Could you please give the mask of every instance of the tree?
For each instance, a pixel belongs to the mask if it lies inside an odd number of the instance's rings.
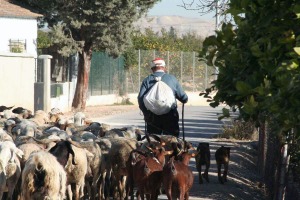
[[[152,29],[148,28],[143,32],[138,30],[133,33],[131,37],[133,42],[133,48],[137,50],[139,49],[146,50],[170,51],[199,51],[202,47],[203,38],[195,33],[193,32],[189,32],[182,35],[177,35],[176,30],[172,27],[170,27],[169,31],[163,28],[158,32],[154,32]]]
[[[42,1],[36,0],[16,0],[36,9],[41,12],[44,16],[43,22],[46,22],[52,31],[53,44],[56,44],[60,48],[59,53],[63,55],[67,55],[78,52],[79,56],[78,73],[77,83],[75,93],[73,100],[72,107],[76,109],[85,109],[87,96],[91,60],[92,52],[96,50],[101,51],[105,51],[115,57],[121,54],[131,42],[130,34],[133,30],[133,22],[147,12],[158,0],[112,0],[108,1],[92,0],[88,1],[76,0],[71,1],[53,0],[46,0]]]
[[[201,16],[202,15],[203,15],[214,12],[216,18],[222,17],[224,19],[220,20],[223,22],[227,22],[229,17],[229,20],[231,20],[231,16],[230,15],[226,15],[229,7],[229,0],[196,0],[198,1],[192,0],[182,0],[182,5],[178,5],[181,7],[182,7],[187,10],[197,10]],[[217,30],[219,26],[219,20],[216,21],[218,21],[216,25],[217,29],[216,27]]]
[[[206,56],[210,63],[219,67],[218,79],[213,82],[213,86],[207,89],[204,95],[207,96],[213,91],[217,91],[216,95],[212,98],[211,106],[216,107],[221,103],[225,103],[231,107],[240,111],[240,116],[246,120],[252,119],[257,121],[271,117],[278,133],[286,133],[300,124],[300,117],[299,113],[300,101],[300,82],[299,84],[300,70],[299,66],[300,60],[300,31],[299,27],[300,23],[300,2],[293,0],[286,1],[282,0],[277,1],[273,0],[251,1],[245,0],[241,1],[237,0],[232,0],[228,11],[234,18],[236,25],[228,23],[223,24],[222,29],[216,32],[216,36],[207,37],[203,44],[203,49],[202,56]],[[300,136],[300,132],[296,133]]]
[[[50,37],[49,38],[50,33],[46,31],[44,31],[38,30],[37,45],[38,53],[40,54],[42,51],[42,49],[49,48],[52,44]]]
[[[188,10],[197,10],[202,14],[207,14],[211,12],[213,12],[217,9],[219,10],[218,14],[221,15],[222,15],[226,12],[228,8],[229,0],[197,0],[199,1],[191,0],[183,0],[182,3],[182,5],[178,5]]]
[[[231,0],[230,7],[227,12],[233,16],[235,24],[224,23],[221,30],[216,32],[216,35],[208,38],[204,41],[202,55],[206,57],[210,62],[219,67],[218,79],[213,82],[213,86],[207,89],[203,95],[208,96],[212,91],[216,91],[215,95],[211,100],[211,106],[215,107],[222,103],[228,104],[231,108],[239,110],[240,117],[246,121],[255,120],[264,133],[265,126],[260,126],[268,122],[268,137],[262,132],[260,140],[261,159],[263,160],[267,157],[271,157],[273,163],[280,163],[281,168],[274,168],[270,174],[266,172],[269,168],[262,166],[265,171],[264,178],[270,193],[270,199],[284,199],[283,195],[285,190],[286,171],[300,164],[299,150],[300,133],[299,129],[300,119],[299,111],[300,101],[300,2],[295,0]],[[285,152],[288,148],[288,156],[276,154],[276,152]],[[224,110],[224,116],[229,115],[229,110]],[[289,155],[294,163],[289,166]],[[264,147],[267,138],[268,142],[267,148]],[[276,137],[276,142],[272,141]],[[278,184],[278,188],[273,186]],[[278,147],[275,143],[279,142]]]
[[[163,28],[158,32],[154,32],[152,29],[148,28],[144,31],[144,33],[139,30],[134,31],[131,36],[132,42],[132,46],[126,50],[124,54],[125,60],[125,68],[127,69],[137,67],[138,62],[138,58],[136,50],[155,50],[163,52],[172,51],[193,52],[198,52],[202,48],[203,38],[193,32],[189,32],[180,36],[177,35],[176,30],[172,27],[170,27],[169,31]]]
[[[51,46],[51,41],[49,37],[49,33],[47,32],[43,32],[45,31],[38,30],[37,46],[38,49],[47,48]]]

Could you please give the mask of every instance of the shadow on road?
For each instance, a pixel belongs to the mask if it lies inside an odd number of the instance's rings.
[[[259,177],[255,169],[256,157],[256,151],[250,148],[250,142],[224,141],[213,139],[214,135],[221,133],[223,125],[229,122],[229,120],[225,120],[219,121],[218,118],[221,112],[222,107],[216,109],[206,106],[188,106],[185,110],[183,117],[184,119],[184,129],[185,139],[193,144],[195,148],[197,147],[199,142],[207,142],[210,144],[211,156],[211,165],[209,171],[210,182],[208,183],[199,184],[198,179],[198,173],[196,169],[195,159],[191,159],[189,167],[190,166],[194,174],[194,183],[190,193],[190,199],[201,199],[224,200],[232,199],[245,200],[260,200],[264,199],[263,194],[259,188],[258,189]],[[231,148],[231,154],[229,166],[228,181],[224,184],[219,184],[217,176],[217,169],[214,155],[217,149],[223,145]],[[121,127],[125,125],[134,125],[143,130],[145,125],[143,118],[138,111],[132,111],[127,113],[116,116],[106,119],[105,123],[112,124],[112,127]],[[180,136],[182,139],[182,121],[181,108],[179,108],[180,118],[180,123],[181,131]],[[160,195],[159,199],[166,199],[166,195]]]

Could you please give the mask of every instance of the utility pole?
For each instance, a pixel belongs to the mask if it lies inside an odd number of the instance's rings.
[[[215,29],[216,31],[219,30],[219,20],[218,7],[219,5],[218,0],[215,0],[216,8],[216,14]]]
[[[218,31],[219,29],[219,15],[218,11],[219,12],[218,10],[219,4],[218,0],[215,0],[216,15],[215,18],[216,16],[215,27],[215,31]],[[219,68],[217,66],[213,66],[215,67],[215,80],[217,80],[219,71]]]

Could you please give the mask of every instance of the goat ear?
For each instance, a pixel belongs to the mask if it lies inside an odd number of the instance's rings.
[[[153,152],[153,149],[150,147],[146,145],[145,147],[151,152]]]
[[[195,157],[197,155],[198,151],[193,149],[189,149],[191,150],[188,150],[188,154],[192,156],[193,157]]]
[[[84,148],[85,151],[87,156],[89,159],[93,159],[95,157],[93,153],[92,153],[86,149]]]
[[[150,134],[152,135],[148,135],[151,137],[155,140],[161,143],[162,143],[161,138],[158,136],[154,134]]]
[[[70,142],[69,141],[65,141],[65,143],[68,149],[68,151],[72,156],[72,164],[75,165],[76,165],[75,158],[75,154],[72,148],[72,146]]]
[[[11,150],[10,153],[11,154],[9,160],[9,162],[14,162],[16,156],[13,150]]]
[[[149,137],[149,133],[147,132],[145,132],[145,136],[148,143],[149,143],[150,145],[151,141]]]
[[[16,155],[20,158],[22,158],[24,154],[22,150],[18,149],[17,149],[15,153],[16,153]]]
[[[148,166],[147,162],[145,162],[144,171],[148,176],[151,172],[150,168]]]
[[[135,153],[132,153],[131,156],[131,164],[132,166],[136,164],[137,162],[136,156]]]
[[[22,158],[24,154],[22,150],[21,150],[16,147],[10,150],[15,153],[19,158]],[[13,154],[13,153],[12,152],[12,154]],[[12,157],[13,159],[13,156]]]
[[[165,153],[163,154],[168,155],[172,155],[174,151],[170,150],[172,151],[165,151]]]

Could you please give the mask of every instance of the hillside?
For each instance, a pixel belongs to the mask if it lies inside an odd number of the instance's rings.
[[[169,31],[170,27],[173,27],[177,32],[179,36],[188,32],[194,32],[204,38],[210,35],[214,35],[215,23],[212,19],[212,21],[195,18],[190,18],[179,16],[148,16],[142,18],[137,22],[135,24],[136,27],[140,27],[143,31],[146,28],[150,28],[156,32],[158,32],[163,28],[164,28]]]

